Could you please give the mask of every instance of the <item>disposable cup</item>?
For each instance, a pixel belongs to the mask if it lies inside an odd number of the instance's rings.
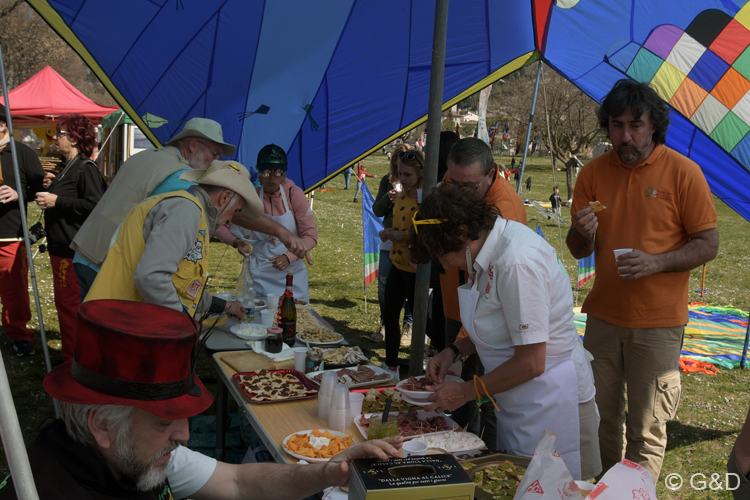
[[[329,413],[328,426],[331,430],[342,432],[349,428],[352,423],[347,420],[348,414],[348,410],[344,409],[335,409],[331,408]]]
[[[295,370],[302,372],[300,373],[305,373],[305,368],[307,352],[307,347],[297,347],[292,349],[294,353]]]
[[[273,326],[273,322],[277,312],[276,309],[265,309],[260,311],[261,324],[268,326]]]
[[[403,188],[402,184],[400,182],[397,182],[394,184],[394,188],[397,193],[398,193],[402,192]]]
[[[406,441],[402,444],[402,453],[404,458],[410,456],[420,456],[425,455],[428,447],[427,444],[414,440]]]
[[[273,312],[277,311],[279,307],[280,295],[272,294],[267,294],[268,308],[268,310],[275,311]]]
[[[256,340],[253,345],[253,350],[256,352],[262,352],[264,351],[264,347],[265,341],[263,340]]]
[[[337,381],[337,376],[335,372],[331,371],[332,372],[324,372],[322,378],[318,395],[318,417],[321,419],[328,420],[330,407],[331,407],[331,400],[333,393],[333,389]]]
[[[422,201],[422,194],[423,190],[420,188],[418,188],[417,191],[417,201],[420,205]]]
[[[348,420],[350,421],[357,417],[361,415],[364,398],[364,394],[360,393],[349,393],[350,409],[349,416]]]
[[[619,256],[626,253],[633,251],[633,249],[631,248],[625,248],[623,249],[615,249],[614,252],[616,263]],[[618,269],[621,270],[627,269],[631,266],[618,266]],[[619,276],[628,276],[631,274],[622,274]]]
[[[331,404],[331,409],[342,410],[349,410],[351,406],[350,405],[350,399],[348,386],[344,384],[336,384],[334,388]]]

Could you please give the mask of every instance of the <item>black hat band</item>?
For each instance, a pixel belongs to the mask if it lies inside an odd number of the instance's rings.
[[[126,399],[146,401],[160,401],[178,398],[186,394],[196,397],[201,395],[201,388],[196,384],[192,373],[185,379],[173,382],[151,383],[144,383],[120,380],[96,373],[80,365],[73,359],[71,369],[71,375],[78,382],[88,388],[105,395]]]

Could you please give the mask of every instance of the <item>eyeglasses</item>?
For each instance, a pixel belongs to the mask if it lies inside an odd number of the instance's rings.
[[[265,179],[269,178],[272,174],[276,177],[280,178],[285,176],[286,172],[280,169],[276,169],[274,170],[270,169],[266,169],[259,172],[259,176],[264,178]]]
[[[56,136],[59,137],[66,136],[70,136],[71,134],[70,132],[57,130],[56,132]]]
[[[217,160],[221,158],[222,156],[222,152],[217,150],[212,149],[206,144],[199,139],[196,139],[199,143],[205,147],[211,152],[213,159],[213,160]]]
[[[414,160],[416,158],[416,154],[414,152],[402,151],[398,153],[398,158],[404,159],[408,161]]]
[[[480,183],[476,185],[467,183],[457,183],[450,181],[444,181],[443,184],[454,187],[466,189],[472,189],[478,191],[483,185],[487,179],[488,179],[492,172],[490,172],[484,177]]]
[[[434,225],[441,224],[448,221],[448,219],[432,219],[416,220],[416,217],[419,211],[415,211],[412,220],[415,234],[418,234],[418,225]]]

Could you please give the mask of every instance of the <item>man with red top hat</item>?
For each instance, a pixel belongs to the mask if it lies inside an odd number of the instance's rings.
[[[403,438],[369,442],[351,447],[325,463],[308,465],[256,464],[230,465],[194,452],[178,443],[189,439],[188,418],[207,410],[213,397],[194,373],[193,357],[198,325],[184,313],[152,304],[115,300],[100,300],[83,303],[78,310],[78,335],[73,359],[52,370],[44,380],[45,390],[56,399],[61,418],[45,428],[28,447],[28,455],[40,499],[171,499],[175,498],[210,499],[238,498],[283,499],[304,498],[328,486],[344,484],[348,478],[348,461],[367,457],[384,459],[397,453]],[[0,500],[16,498],[13,482],[8,481],[0,490]]]

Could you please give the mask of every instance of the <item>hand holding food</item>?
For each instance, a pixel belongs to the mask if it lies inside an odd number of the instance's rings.
[[[580,235],[589,240],[592,240],[598,227],[598,219],[590,205],[572,215],[571,220],[571,225]]]
[[[246,311],[244,307],[240,301],[228,301],[225,310],[227,316],[236,320],[242,320],[246,319]]]
[[[599,212],[607,208],[599,201],[590,201],[589,204],[591,207],[594,213],[595,213]]]

